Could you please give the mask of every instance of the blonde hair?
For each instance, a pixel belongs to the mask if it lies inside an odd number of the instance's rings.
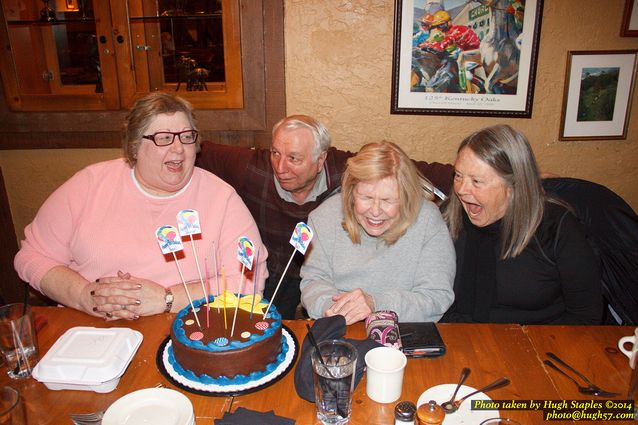
[[[458,150],[469,149],[479,158],[490,166],[509,186],[511,193],[508,206],[502,220],[501,233],[501,259],[513,258],[521,253],[533,237],[542,219],[546,197],[543,191],[536,161],[532,149],[524,135],[508,125],[496,125],[479,130],[464,139]],[[457,196],[450,196],[443,210],[443,215],[453,239],[457,239],[462,228],[464,210]]]
[[[400,147],[391,142],[383,141],[364,145],[356,155],[348,159],[347,166],[342,179],[342,207],[344,218],[342,225],[353,243],[359,244],[361,228],[355,217],[354,208],[354,188],[360,182],[374,181],[390,177],[396,178],[399,190],[399,205],[400,217],[396,224],[390,228],[379,237],[388,245],[392,245],[402,237],[410,226],[416,221],[424,200],[432,200],[432,196],[424,189],[432,184],[420,174],[413,162]]]
[[[131,167],[134,166],[137,160],[137,154],[142,137],[154,118],[160,114],[172,114],[178,112],[183,112],[187,117],[193,130],[197,130],[195,118],[192,105],[184,99],[169,93],[161,92],[153,92],[139,99],[138,99],[127,115],[124,124],[124,134],[122,143],[124,154]],[[199,137],[196,143],[196,148],[199,153],[200,147]]]

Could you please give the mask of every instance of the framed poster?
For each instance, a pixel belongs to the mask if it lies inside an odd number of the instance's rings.
[[[625,139],[629,117],[632,94],[634,89],[638,50],[620,50],[616,51],[570,51],[568,57],[559,140],[586,140]]]
[[[624,37],[638,37],[638,0],[625,0],[625,7],[623,17],[623,21],[620,35]]]
[[[424,0],[395,0],[394,37],[391,114],[417,114],[531,117],[537,53],[543,4],[541,0],[446,0],[442,1]]]

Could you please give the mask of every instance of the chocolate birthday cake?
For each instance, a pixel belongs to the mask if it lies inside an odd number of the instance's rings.
[[[282,336],[281,316],[273,305],[264,318],[263,313],[267,305],[257,299],[252,304],[252,295],[244,296],[239,300],[232,294],[225,294],[226,302],[218,297],[206,306],[204,298],[194,302],[195,312],[189,305],[178,313],[173,323],[170,336],[172,345],[169,355],[169,360],[177,372],[188,379],[206,384],[227,385],[242,384],[261,378],[273,370],[283,361],[288,348],[285,340]],[[233,330],[233,323],[237,302],[240,304]],[[198,324],[194,314],[197,314],[201,328]]]

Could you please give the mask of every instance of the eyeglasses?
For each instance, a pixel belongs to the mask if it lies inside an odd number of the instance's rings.
[[[151,135],[143,135],[141,138],[151,140],[157,146],[167,146],[172,144],[177,136],[182,144],[192,144],[196,142],[198,137],[198,131],[194,130],[187,130],[179,132],[158,132]]]

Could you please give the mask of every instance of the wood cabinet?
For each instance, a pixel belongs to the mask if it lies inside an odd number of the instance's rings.
[[[0,141],[0,148],[79,147],[116,147],[120,140],[113,135],[120,127],[126,110],[141,96],[155,90],[175,92],[193,103],[206,138],[240,139],[242,144],[264,144],[253,140],[256,132],[264,139],[273,123],[285,114],[283,59],[283,3],[271,0],[3,0],[0,18],[0,69],[5,103],[0,109],[0,118],[6,126]],[[51,142],[32,133],[60,134],[59,140]]]

